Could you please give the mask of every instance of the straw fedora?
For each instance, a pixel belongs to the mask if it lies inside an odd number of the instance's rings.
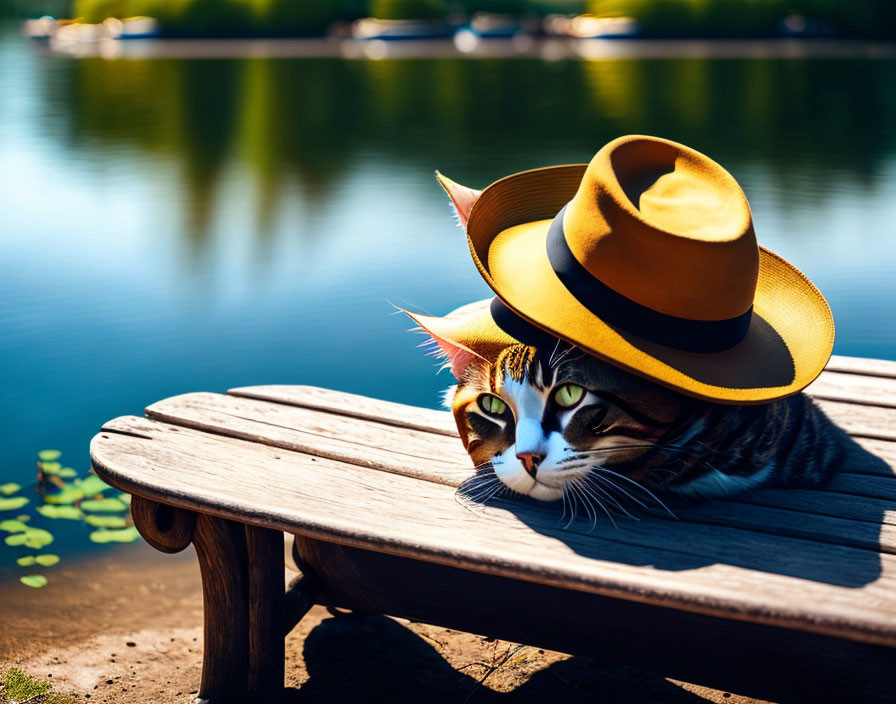
[[[502,342],[540,334],[562,339],[599,358],[688,395],[720,403],[747,404],[770,402],[798,392],[814,380],[831,356],[835,325],[827,302],[810,281],[792,265],[757,244],[747,198],[733,177],[716,162],[686,146],[652,136],[625,136],[604,146],[589,164],[548,167],[507,176],[477,193],[438,175],[458,209],[475,264],[497,299],[445,318],[414,316],[424,328],[486,357]]]

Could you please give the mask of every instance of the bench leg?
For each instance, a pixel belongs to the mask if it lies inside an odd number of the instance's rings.
[[[197,704],[246,701],[248,690],[249,637],[249,588],[246,535],[243,525],[235,522],[201,514],[197,516],[193,541],[199,561],[203,588],[204,614],[204,648],[201,684]]]
[[[248,690],[250,698],[255,701],[276,701],[283,689],[285,677],[285,639],[282,628],[284,609],[284,559],[283,534],[279,531],[245,525],[248,560],[249,657]]]
[[[315,601],[316,585],[310,578],[303,578],[301,588],[292,590],[288,617],[284,578],[283,534],[279,531],[252,526],[176,508],[134,496],[132,503],[132,515],[137,528],[150,545],[164,552],[178,552],[193,543],[198,557],[203,587],[204,615],[204,644],[202,678],[197,704],[220,704],[250,700],[260,702],[276,701],[283,692],[285,673],[285,634]],[[284,629],[284,623],[290,616],[296,619]]]

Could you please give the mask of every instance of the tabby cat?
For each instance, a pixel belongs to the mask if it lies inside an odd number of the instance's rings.
[[[464,446],[479,471],[464,489],[475,499],[511,493],[545,501],[570,500],[610,512],[627,512],[634,504],[663,503],[657,496],[672,495],[693,499],[723,497],[757,487],[816,486],[828,480],[843,460],[850,440],[804,393],[763,405],[738,406],[717,404],[688,397],[624,371],[556,339],[551,346],[509,345],[491,362],[464,354],[465,365],[452,367],[458,383],[449,389],[444,402],[451,408]],[[450,340],[436,339],[439,353],[452,360],[459,360]]]

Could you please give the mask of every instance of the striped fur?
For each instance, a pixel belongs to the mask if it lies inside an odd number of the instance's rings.
[[[801,394],[765,405],[743,406],[719,405],[692,399],[609,365],[559,341],[554,350],[544,351],[518,344],[505,349],[494,363],[475,358],[461,372],[450,404],[465,447],[479,470],[471,487],[496,487],[484,480],[501,480],[498,489],[549,501],[579,496],[582,502],[627,512],[625,501],[663,494],[698,499],[721,497],[762,486],[818,486],[829,479],[845,454],[849,437],[830,422],[808,397]],[[558,390],[569,383],[582,389],[581,399],[570,408],[559,405]]]

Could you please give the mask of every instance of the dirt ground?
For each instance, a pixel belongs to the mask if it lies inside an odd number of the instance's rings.
[[[0,573],[0,670],[16,665],[32,676],[53,682],[55,690],[79,702],[127,704],[188,703],[196,694],[201,672],[202,602],[198,568],[191,550],[177,556],[163,556],[141,543],[108,551],[104,557],[52,568],[49,585],[39,591],[19,584],[16,571]],[[287,689],[284,702],[506,702],[510,704],[557,702],[696,704],[709,701],[742,704],[758,701],[671,680],[640,671],[461,632],[379,616],[333,615],[316,606],[287,638]]]

